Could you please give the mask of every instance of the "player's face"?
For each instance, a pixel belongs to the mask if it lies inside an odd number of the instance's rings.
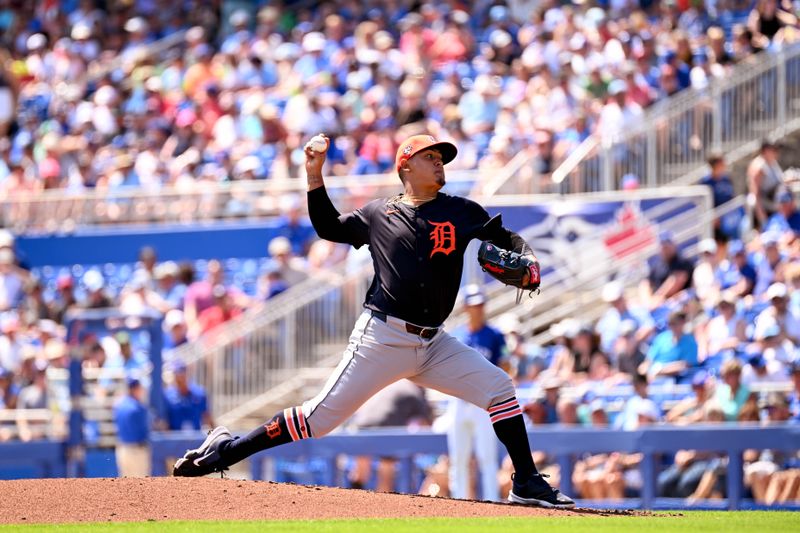
[[[405,178],[413,184],[425,188],[434,188],[438,190],[445,185],[445,177],[444,166],[441,153],[433,149],[426,149],[416,154],[407,161],[409,170]]]

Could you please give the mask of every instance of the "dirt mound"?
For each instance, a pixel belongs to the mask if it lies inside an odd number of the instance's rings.
[[[633,514],[632,512],[581,510],[559,511],[501,504],[395,494],[375,493],[368,491],[225,479],[148,478],[144,479],[48,479],[0,481],[0,523],[57,523],[164,520],[259,520],[355,518],[535,516],[582,514]]]

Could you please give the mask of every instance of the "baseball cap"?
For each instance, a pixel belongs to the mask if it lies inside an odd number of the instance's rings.
[[[602,294],[602,300],[609,303],[614,302],[618,300],[623,297],[624,289],[622,283],[618,281],[614,281],[603,287]]]
[[[766,292],[766,296],[768,300],[776,298],[785,298],[787,295],[787,286],[783,283],[778,282],[770,285]]]
[[[103,288],[105,281],[101,273],[95,270],[90,270],[84,274],[82,279],[83,283],[88,290],[92,292],[95,292]]]
[[[780,235],[775,231],[769,231],[762,234],[761,238],[763,246],[772,246],[777,245],[780,239]]]
[[[675,239],[674,235],[671,231],[665,230],[666,231],[662,231],[659,235],[659,243],[663,244],[666,243],[670,243],[675,244]]]
[[[778,193],[775,200],[779,203],[789,202],[793,201],[793,196],[791,191],[787,189],[784,189]]]
[[[708,238],[700,241],[698,245],[698,251],[701,253],[709,253],[714,254],[717,250],[717,246],[716,241],[712,238]]]
[[[478,285],[474,284],[470,284],[465,287],[465,291],[464,304],[468,306],[475,306],[484,304],[486,300],[484,295],[481,289]]]
[[[170,309],[166,314],[163,321],[163,326],[164,330],[168,331],[175,327],[184,323],[184,314],[182,310],[178,309]]]
[[[707,372],[703,371],[698,371],[692,378],[691,386],[703,386],[708,382],[709,376]]]
[[[455,158],[457,154],[457,150],[456,146],[448,142],[438,142],[432,135],[415,135],[408,138],[400,144],[396,154],[396,168],[398,172],[403,164],[417,153],[423,150],[431,148],[441,151],[443,164],[447,164]]]
[[[172,372],[175,373],[179,373],[186,372],[187,368],[187,364],[184,361],[180,359],[176,359],[176,360],[172,362],[171,367]]]
[[[730,257],[740,254],[745,252],[745,248],[744,243],[740,240],[733,240],[728,243],[728,253]]]

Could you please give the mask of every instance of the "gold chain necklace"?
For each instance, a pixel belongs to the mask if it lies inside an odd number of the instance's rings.
[[[438,193],[433,196],[422,196],[410,195],[406,193],[401,196],[401,202],[415,206],[418,206],[433,200],[437,197]]]

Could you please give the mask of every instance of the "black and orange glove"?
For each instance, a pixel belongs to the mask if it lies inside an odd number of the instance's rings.
[[[506,250],[488,242],[483,242],[478,253],[478,261],[484,271],[504,284],[516,287],[522,291],[531,291],[538,290],[541,282],[539,262],[533,256],[524,256],[516,252]]]

